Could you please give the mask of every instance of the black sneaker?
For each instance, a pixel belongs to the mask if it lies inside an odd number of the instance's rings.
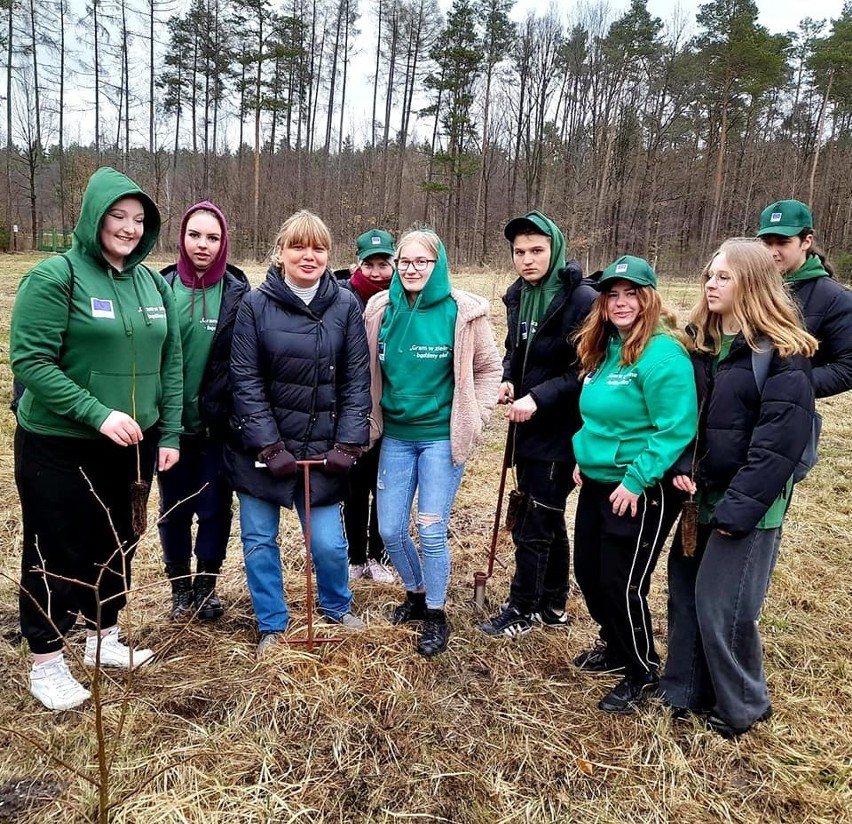
[[[392,624],[396,625],[409,622],[420,621],[424,619],[426,610],[425,596],[425,592],[412,592],[406,591],[406,601],[399,605],[392,611],[386,615],[387,620]]]
[[[572,620],[570,614],[565,610],[555,610],[546,608],[532,613],[530,617],[532,623],[547,627],[567,627]]]
[[[659,690],[659,676],[655,673],[646,673],[641,676],[627,676],[607,695],[598,704],[599,709],[605,712],[619,714],[628,714],[634,712]]]
[[[423,621],[423,627],[421,637],[418,643],[417,649],[420,654],[426,657],[434,656],[446,650],[448,644],[449,628],[444,610],[426,609]]]
[[[533,627],[529,617],[520,613],[510,605],[488,621],[479,625],[478,629],[487,635],[494,637],[502,635],[513,638],[519,637],[531,631]]]
[[[601,641],[597,641],[594,647],[581,653],[575,658],[573,663],[578,669],[589,672],[612,672],[617,673],[624,670],[624,666],[612,660],[608,655],[607,645]]]
[[[772,706],[770,705],[752,724],[745,727],[735,727],[716,714],[711,714],[706,718],[704,722],[707,728],[727,739],[733,739],[748,732],[754,724],[768,720],[772,715]]]

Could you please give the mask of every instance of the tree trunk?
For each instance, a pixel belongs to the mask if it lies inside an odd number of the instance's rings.
[[[834,78],[834,71],[832,70],[829,74],[828,84],[821,104],[815,137],[814,150],[814,155],[810,172],[808,190],[808,203],[813,205],[815,182],[818,165],[826,111]]]

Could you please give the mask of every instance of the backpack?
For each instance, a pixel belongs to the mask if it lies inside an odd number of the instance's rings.
[[[17,410],[25,388],[22,382],[13,376],[12,394],[9,408],[16,417],[17,415]],[[73,296],[75,281],[75,276],[73,266],[70,260],[64,252],[59,256],[64,258],[68,266],[69,272],[69,312]]]
[[[797,483],[803,480],[818,461],[818,446],[822,428],[822,416],[814,411],[810,436],[804,450],[793,471],[793,482]],[[765,338],[761,337],[757,341],[760,351],[752,350],[751,355],[754,378],[758,391],[761,395],[767,379],[771,360],[775,350]]]

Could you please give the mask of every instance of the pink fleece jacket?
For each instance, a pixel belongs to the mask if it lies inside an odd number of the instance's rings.
[[[495,405],[502,375],[502,362],[488,317],[488,303],[483,297],[453,288],[450,294],[458,308],[454,340],[454,390],[450,426],[450,438],[453,463],[459,465],[466,461]],[[382,435],[383,424],[381,406],[382,386],[382,375],[377,356],[378,338],[383,316],[389,300],[388,292],[381,292],[370,299],[365,311],[365,319],[370,355],[372,405],[370,445]]]

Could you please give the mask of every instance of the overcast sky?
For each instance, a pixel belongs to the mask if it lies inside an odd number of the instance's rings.
[[[773,32],[784,32],[797,29],[801,19],[808,16],[814,19],[829,19],[839,17],[842,11],[843,0],[757,0],[760,22]],[[651,14],[658,16],[666,23],[671,19],[677,6],[694,23],[695,14],[700,3],[679,3],[674,0],[648,0],[648,8]],[[543,9],[547,6],[546,0],[518,0],[513,17],[520,20],[529,10]],[[629,0],[611,0],[610,4],[615,16],[629,8]],[[571,0],[562,0],[555,5],[560,9],[570,10],[582,4]],[[440,0],[443,9],[450,9],[451,0]]]

